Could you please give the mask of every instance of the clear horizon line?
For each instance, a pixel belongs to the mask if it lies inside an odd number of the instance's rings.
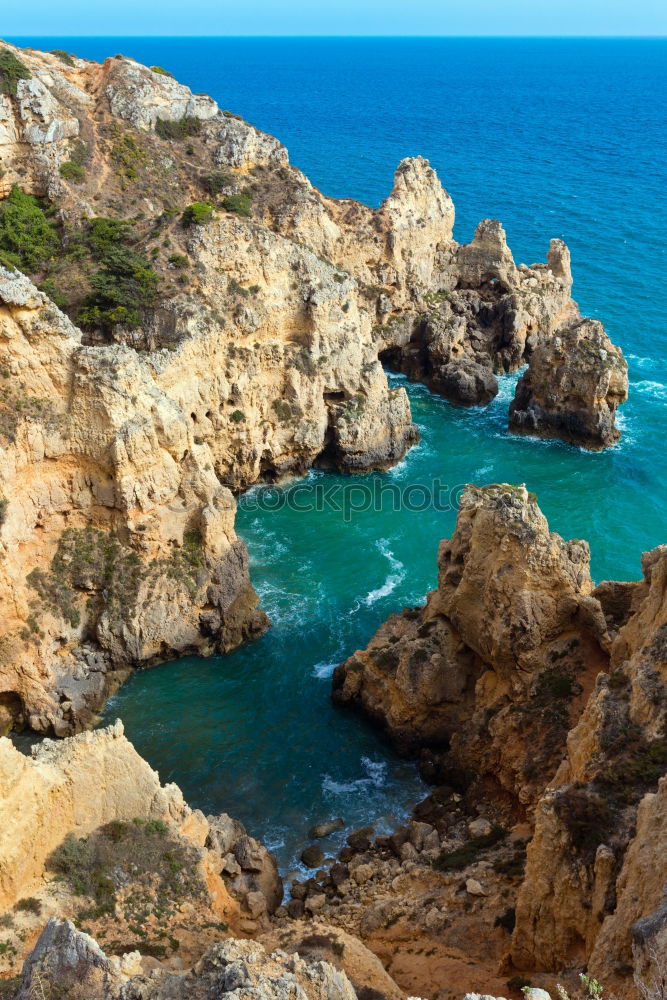
[[[13,38],[47,39],[58,38],[169,39],[173,38],[214,39],[259,39],[264,40],[279,39],[385,39],[462,40],[507,40],[652,40],[667,40],[667,34],[454,34],[450,35],[442,34],[304,34],[184,34],[180,33],[162,34],[101,34],[91,33],[79,34],[59,33],[38,35],[30,33],[13,32],[3,37],[7,40]]]

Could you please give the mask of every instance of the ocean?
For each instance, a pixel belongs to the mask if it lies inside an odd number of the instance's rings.
[[[639,579],[641,553],[667,540],[667,492],[664,487],[667,416],[667,323],[662,288],[666,273],[667,47],[666,40],[414,39],[35,38],[7,40],[40,48],[61,48],[97,61],[117,52],[159,66],[287,144],[291,160],[329,197],[352,197],[376,206],[390,192],[395,165],[405,156],[421,154],[429,159],[457,205],[456,239],[466,243],[482,217],[500,218],[518,264],[544,260],[550,237],[562,237],[571,248],[575,296],[583,313],[601,320],[630,363],[630,398],[620,415],[621,443],[603,454],[589,454],[564,444],[509,437],[505,419],[516,376],[503,378],[500,396],[485,410],[460,411],[418,386],[407,386],[423,440],[396,469],[362,483],[430,484],[436,476],[455,498],[462,483],[508,481],[534,490],[553,531],[590,541],[593,579]],[[283,869],[292,868],[311,824],[341,814],[350,828],[372,820],[385,829],[425,792],[412,763],[399,760],[373,729],[329,704],[333,665],[362,646],[389,613],[420,601],[436,582],[436,544],[452,532],[456,510],[372,510],[347,520],[342,512],[257,509],[251,495],[241,502],[237,528],[250,549],[252,578],[274,626],[261,640],[223,658],[186,658],[134,676],[110,702],[105,719],[123,718],[128,736],[165,779],[177,781],[192,805],[237,816],[276,849]],[[345,478],[318,472],[309,476],[311,483],[344,484]]]

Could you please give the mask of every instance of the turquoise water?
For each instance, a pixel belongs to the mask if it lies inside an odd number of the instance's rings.
[[[550,236],[565,238],[572,250],[576,297],[585,313],[600,318],[630,361],[631,396],[621,415],[622,442],[601,456],[562,445],[511,438],[504,432],[513,379],[504,380],[501,394],[486,411],[458,411],[417,385],[408,387],[423,442],[395,469],[377,479],[384,484],[430,483],[435,476],[454,491],[464,482],[520,481],[536,492],[554,531],[590,540],[593,578],[638,578],[640,552],[667,540],[667,497],[663,487],[667,422],[667,324],[664,311],[667,63],[667,41],[336,39],[31,39],[37,47],[59,47],[96,60],[118,52],[171,69],[180,79],[287,142],[291,157],[325,193],[378,203],[390,188],[393,169],[402,156],[421,153],[430,159],[456,202],[458,240],[468,240],[479,218],[500,217],[518,263],[544,259]],[[238,528],[250,548],[253,580],[275,625],[263,639],[223,659],[185,659],[136,676],[113,698],[105,718],[123,717],[128,734],[165,780],[177,780],[193,805],[231,811],[278,849],[282,865],[290,865],[310,823],[339,813],[351,824],[399,815],[422,791],[413,766],[395,759],[374,731],[329,705],[331,666],[363,644],[388,613],[420,600],[435,583],[437,542],[453,530],[454,511],[369,510],[348,522],[336,511],[253,510],[253,493],[239,512]],[[310,485],[344,483],[343,478],[311,472]]]

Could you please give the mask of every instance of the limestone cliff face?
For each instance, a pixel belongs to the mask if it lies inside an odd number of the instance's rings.
[[[206,817],[186,804],[177,785],[164,784],[124,736],[120,721],[113,726],[60,741],[46,741],[34,747],[30,758],[19,753],[7,739],[0,739],[0,797],[13,822],[4,824],[0,836],[0,914],[22,914],[16,902],[29,896],[38,902],[18,926],[15,919],[4,922],[5,938],[12,946],[2,964],[20,962],[35,931],[41,929],[50,915],[84,921],[87,927],[116,941],[118,955],[128,950],[127,941],[138,940],[137,923],[142,925],[147,954],[169,935],[183,958],[195,960],[228,927],[240,934],[258,934],[268,929],[270,916],[282,902],[283,889],[274,858],[238,822],[225,814]],[[136,906],[137,897],[144,901],[139,921]],[[74,867],[62,866],[71,855]],[[94,851],[93,862],[84,852]]]
[[[0,666],[0,724],[22,723],[61,734],[85,724],[104,698],[116,672],[185,650],[226,650],[263,629],[265,620],[248,579],[246,550],[234,533],[235,499],[216,477],[206,448],[195,445],[193,426],[174,397],[159,386],[154,367],[127,346],[85,347],[80,332],[23,275],[0,271],[0,350],[3,366],[3,447],[0,452],[0,492],[7,504],[0,532],[3,558],[0,568],[3,633]]]
[[[514,433],[533,435],[546,438],[559,438],[592,450],[600,450],[616,442],[621,437],[614,420],[617,407],[627,399],[628,389],[627,365],[619,349],[612,344],[599,321],[584,320],[561,329],[553,339],[539,345],[531,356],[529,367],[518,383],[515,397],[510,407],[510,428]]]
[[[366,647],[337,668],[334,678],[334,700],[359,707],[385,727],[398,746],[411,752],[426,748],[427,774],[443,786],[436,794],[444,800],[457,787],[468,810],[479,810],[510,823],[527,819],[534,831],[528,849],[525,876],[515,890],[515,924],[505,964],[506,971],[554,973],[585,967],[619,996],[634,996],[633,972],[647,985],[658,981],[665,962],[667,873],[664,862],[667,698],[664,633],[667,626],[667,546],[662,546],[642,557],[644,579],[638,583],[603,583],[594,589],[588,570],[588,546],[580,541],[565,542],[551,532],[535,501],[522,488],[466,488],[453,537],[440,546],[438,589],[429,595],[426,606],[391,617]]]
[[[533,497],[523,489],[500,485],[481,489],[469,486],[462,497],[455,534],[440,544],[438,589],[430,594],[425,607],[396,614],[382,627],[365,651],[353,654],[334,674],[334,697],[338,702],[357,704],[382,723],[399,746],[412,751],[421,747],[449,748],[448,765],[473,771],[477,791],[497,798],[499,806],[515,817],[532,808],[560,758],[568,729],[582,707],[582,694],[591,684],[590,676],[608,663],[602,645],[608,631],[599,602],[592,596],[587,543],[576,541],[567,543],[551,532]]]
[[[664,824],[664,782],[657,783],[667,770],[666,711],[664,631],[667,624],[667,550],[662,546],[643,557],[644,581],[625,587],[625,610],[619,621],[617,603],[609,673],[601,675],[578,724],[568,736],[567,755],[537,810],[534,841],[529,850],[526,878],[517,902],[517,921],[511,953],[517,967],[558,967],[573,957],[588,961],[593,972],[612,985],[621,985],[633,963],[633,947],[638,970],[649,980],[656,975],[655,960],[665,953],[657,945],[664,926],[663,899],[667,884],[660,834]]]
[[[62,735],[83,727],[127,670],[186,652],[226,651],[265,626],[248,579],[245,549],[234,534],[234,492],[318,465],[353,473],[386,468],[402,457],[418,437],[404,389],[390,390],[382,366],[385,358],[463,405],[490,399],[496,391],[495,371],[513,370],[575,317],[567,247],[553,240],[546,264],[516,268],[499,223],[484,220],[467,247],[453,241],[454,205],[427,161],[416,157],[399,164],[391,192],[378,209],[325,198],[290,164],[283,145],[164,74],[117,55],[102,64],[7,46],[27,74],[0,101],[1,198],[16,185],[52,202],[63,252],[32,275],[48,289],[58,282],[70,317],[81,317],[97,262],[86,238],[93,217],[125,220],[128,244],[153,268],[160,294],[141,313],[140,323],[83,321],[83,332],[24,277],[4,271],[0,280],[0,345],[3,397],[0,427],[0,496],[3,500],[0,639],[0,727],[27,725]],[[183,209],[205,198],[212,204],[206,224],[185,225]]]

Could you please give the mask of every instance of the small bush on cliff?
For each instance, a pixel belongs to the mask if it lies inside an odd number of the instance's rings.
[[[72,67],[75,65],[74,61],[71,55],[64,50],[60,49],[53,49],[50,54],[54,55],[58,58],[65,64]]]
[[[66,180],[76,183],[82,183],[86,177],[86,171],[84,166],[71,160],[62,163],[59,169],[60,175]]]
[[[231,175],[223,170],[217,170],[206,174],[201,177],[202,186],[207,193],[213,196],[219,195],[232,181]]]
[[[150,68],[152,72],[162,76],[168,77],[173,79],[175,75],[160,66],[151,66]]]
[[[32,75],[26,66],[21,62],[17,58],[9,49],[0,49],[0,94],[11,96],[16,96],[18,82],[22,79],[30,79]]]
[[[188,227],[195,225],[202,225],[208,223],[213,217],[213,206],[206,202],[195,202],[188,206],[184,211],[181,219],[183,226]]]
[[[158,136],[163,139],[180,141],[188,137],[196,136],[200,134],[202,126],[201,120],[192,116],[185,116],[180,119],[174,121],[157,118],[155,125],[155,131]]]
[[[16,268],[29,274],[38,270],[57,249],[59,241],[55,226],[50,222],[38,200],[33,196],[25,193],[18,185],[14,185],[9,195],[0,205],[0,264],[12,268]]]
[[[157,295],[159,277],[144,254],[135,250],[129,244],[135,240],[131,228],[125,221],[99,218],[91,221],[84,243],[102,266],[90,279],[91,293],[87,296],[76,320],[83,326],[107,329],[118,323],[133,328],[141,324],[143,311],[154,305]]]
[[[240,193],[224,197],[222,204],[224,209],[229,212],[244,217],[250,217],[252,213],[250,197],[246,194]]]

